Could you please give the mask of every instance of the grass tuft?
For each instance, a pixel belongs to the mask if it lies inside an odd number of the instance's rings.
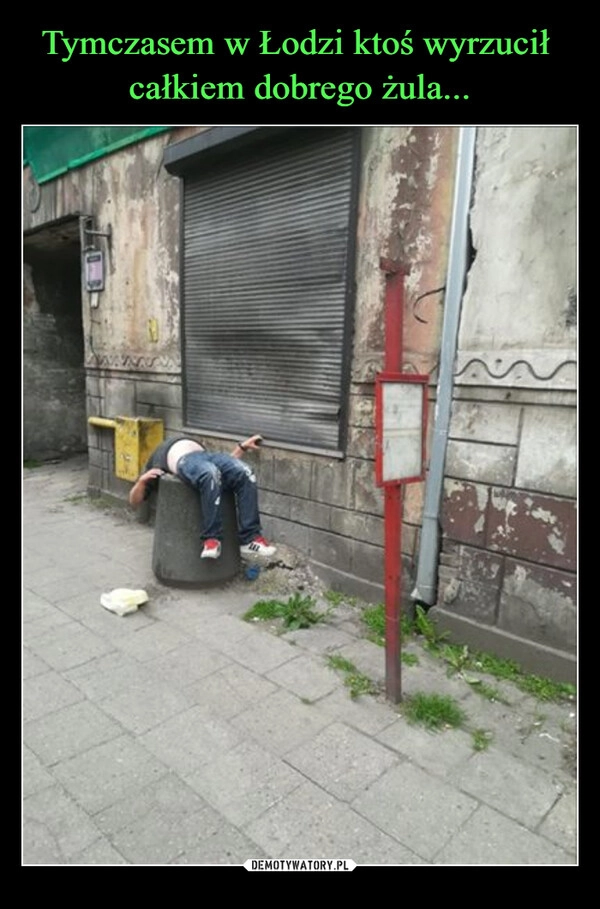
[[[350,595],[347,595],[338,591],[328,590],[323,595],[325,600],[334,607],[344,604],[352,606],[356,606],[356,598]]]
[[[487,750],[492,740],[492,734],[486,730],[480,729],[474,729],[471,734],[473,747],[473,750],[479,752]]]
[[[512,682],[516,687],[542,701],[560,702],[566,700],[573,700],[576,695],[576,687],[570,684],[557,682],[526,673],[516,662],[481,652],[471,652],[467,645],[455,645],[446,642],[447,634],[439,634],[435,625],[429,618],[421,606],[417,606],[415,620],[413,625],[415,632],[424,639],[424,646],[431,654],[444,660],[452,671],[461,673],[466,670],[479,671],[501,680]],[[479,692],[488,697],[491,691],[482,686]],[[494,699],[501,700],[500,696],[495,694]]]
[[[295,630],[309,627],[327,619],[328,612],[317,612],[314,608],[316,604],[314,598],[296,593],[289,597],[287,601],[273,600],[259,601],[241,617],[247,622],[256,621],[269,621],[280,619],[286,630]]]
[[[488,701],[501,703],[509,705],[509,701],[504,698],[499,690],[480,679],[470,677],[463,675],[464,680],[475,692]]]
[[[361,619],[367,630],[367,638],[380,646],[385,646],[386,625],[385,616],[385,608],[384,604],[377,604],[363,609]],[[401,636],[404,641],[414,633],[414,623],[406,614],[402,614],[400,620]]]
[[[362,695],[370,694],[373,695],[377,694],[379,690],[376,684],[364,674],[359,672],[354,664],[350,661],[338,655],[333,655],[328,658],[328,664],[331,668],[341,671],[345,674],[344,683],[349,690],[350,696],[353,700]]]
[[[385,612],[383,604],[379,604],[372,607],[365,608],[362,614],[362,620],[368,630],[367,635],[371,641],[381,646],[385,646]]]
[[[465,720],[465,715],[454,699],[448,696],[433,694],[421,693],[417,692],[404,700],[402,707],[402,712],[410,723],[423,725],[427,728],[435,730],[446,727],[456,728],[461,726]]]
[[[402,651],[400,655],[401,662],[406,665],[410,666],[419,665],[419,659],[417,655],[413,653]]]

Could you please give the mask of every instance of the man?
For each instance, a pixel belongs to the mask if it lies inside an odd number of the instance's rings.
[[[256,476],[250,467],[241,461],[247,450],[258,450],[263,438],[259,434],[237,443],[231,454],[209,452],[199,443],[187,437],[179,435],[162,442],[149,457],[140,476],[130,491],[129,502],[134,507],[138,507],[158,487],[159,477],[164,474],[171,474],[178,477],[198,492],[200,497],[203,527],[199,536],[203,544],[201,558],[217,559],[221,554],[223,534],[221,507],[221,490],[231,490],[234,494],[237,506],[238,531],[241,557],[250,560],[272,557],[277,550],[263,536],[260,522]]]

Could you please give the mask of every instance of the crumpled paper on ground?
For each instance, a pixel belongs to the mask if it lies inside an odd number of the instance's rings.
[[[102,606],[119,616],[123,616],[136,611],[140,605],[148,601],[149,597],[145,590],[141,589],[116,588],[108,593],[102,593],[100,600]]]

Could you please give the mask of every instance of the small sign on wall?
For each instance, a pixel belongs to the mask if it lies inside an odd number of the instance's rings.
[[[98,250],[90,250],[85,252],[84,256],[85,270],[85,279],[86,289],[89,293],[104,290],[104,255],[102,251]]]
[[[429,379],[428,375],[391,373],[381,373],[376,376],[375,399],[376,444],[375,457],[376,482],[378,486],[420,481],[424,478],[427,411],[427,389]]]

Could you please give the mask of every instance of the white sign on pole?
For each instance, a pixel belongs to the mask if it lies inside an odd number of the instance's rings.
[[[377,484],[415,481],[424,478],[424,455],[427,377],[410,374],[403,376],[396,374],[381,374],[376,381],[376,432],[377,436],[376,461]]]

